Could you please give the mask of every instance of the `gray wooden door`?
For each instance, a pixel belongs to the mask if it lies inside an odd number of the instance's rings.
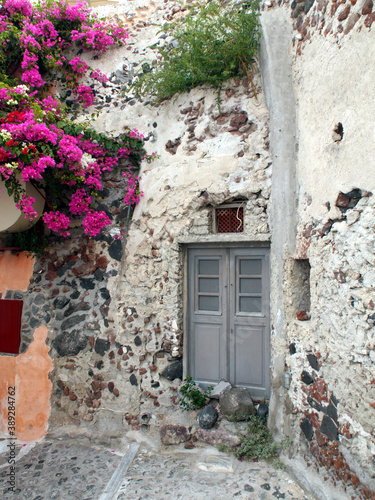
[[[239,247],[221,248],[188,248],[188,373],[198,382],[209,385],[217,383],[219,379],[224,378],[239,386],[249,387],[254,396],[263,397],[269,394],[269,273],[268,248],[243,248]]]

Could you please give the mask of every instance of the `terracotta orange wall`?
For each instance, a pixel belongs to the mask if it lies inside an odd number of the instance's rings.
[[[51,384],[48,378],[48,374],[52,369],[52,361],[49,355],[49,349],[45,343],[48,331],[46,327],[43,326],[35,330],[33,340],[26,353],[15,356],[6,355],[0,356],[0,431],[7,433],[8,429],[8,387],[15,387],[16,437],[23,441],[32,441],[40,439],[46,434],[50,409]],[[0,293],[4,296],[7,290],[13,290],[26,291],[32,274],[35,259],[30,257],[25,253],[13,254],[9,251],[0,252]]]
[[[8,387],[15,387],[16,411],[16,438],[22,441],[32,441],[40,439],[46,434],[47,430],[50,411],[50,398],[52,386],[47,374],[52,370],[52,361],[48,354],[50,349],[45,343],[48,331],[44,325],[35,330],[33,340],[26,353],[16,356],[0,356],[0,425],[3,432],[7,433],[8,395]]]
[[[35,258],[31,257],[28,257],[26,252],[21,252],[18,254],[13,254],[9,251],[0,252],[0,293],[5,294],[7,290],[15,290],[26,291],[28,287],[30,279],[32,275]]]

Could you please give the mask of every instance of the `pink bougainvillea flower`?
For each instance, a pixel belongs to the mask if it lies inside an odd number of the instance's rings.
[[[69,217],[58,211],[54,212],[46,212],[43,216],[43,220],[47,227],[53,231],[57,232],[61,235],[66,237],[70,235],[70,234],[67,230],[69,227],[71,221],[70,221]]]
[[[89,195],[87,195],[84,189],[80,189],[73,193],[69,206],[70,212],[75,215],[81,215],[89,210],[89,206],[93,198]]]
[[[92,237],[96,236],[100,233],[103,228],[111,224],[111,221],[107,215],[104,211],[95,212],[91,210],[86,216],[82,223],[85,233]]]
[[[20,210],[25,214],[25,218],[31,221],[37,217],[38,215],[33,206],[36,200],[34,197],[29,197],[24,194],[23,195],[23,196],[19,203],[16,204],[16,208]]]

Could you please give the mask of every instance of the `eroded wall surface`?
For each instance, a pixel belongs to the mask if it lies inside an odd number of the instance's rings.
[[[27,347],[23,336],[23,349],[27,351],[19,355],[8,355],[4,354],[0,356],[0,432],[5,435],[9,435],[24,441],[32,441],[40,439],[46,435],[51,407],[50,399],[51,395],[51,383],[48,378],[52,368],[52,361],[49,355],[49,348],[46,344],[47,329],[44,325],[36,329],[30,325],[25,325],[29,330]],[[33,271],[35,260],[23,252],[17,254],[9,251],[3,251],[0,256],[0,296],[7,299],[22,300],[26,294]]]
[[[178,3],[151,2],[138,0],[101,8],[101,13],[120,16],[130,25],[128,45],[98,59],[91,54],[87,56],[89,64],[99,68],[111,78],[104,88],[97,91],[97,104],[87,112],[102,111],[94,125],[98,130],[119,133],[126,127],[136,128],[144,134],[147,153],[156,152],[157,158],[151,162],[145,161],[141,171],[140,188],[145,193],[134,213],[125,245],[108,233],[92,240],[83,237],[78,227],[72,230],[73,239],[52,246],[37,263],[24,300],[22,353],[30,346],[33,328],[45,324],[48,329],[47,343],[53,360],[50,429],[76,427],[97,439],[117,438],[129,430],[159,426],[165,414],[178,404],[175,379],[181,379],[184,336],[184,273],[183,248],[187,243],[218,242],[270,242],[268,205],[270,196],[272,163],[269,150],[268,114],[258,66],[254,65],[252,82],[245,78],[228,82],[222,90],[220,113],[216,93],[209,89],[197,89],[176,99],[154,105],[146,98],[138,99],[127,85],[143,64],[153,65],[156,57],[155,45],[160,46],[174,42],[160,33],[155,23],[161,24],[182,15],[185,8]],[[239,197],[244,200],[244,233],[215,234],[213,227],[213,208]],[[115,174],[107,174],[102,205],[116,223],[126,220],[126,213],[121,206],[125,183]]]
[[[113,290],[115,299],[110,308],[116,330],[116,341],[127,347],[120,358],[115,352],[116,365],[112,367],[112,380],[121,395],[110,407],[120,414],[126,408],[128,424],[136,430],[142,423],[142,415],[152,414],[151,425],[176,403],[176,387],[162,374],[169,370],[177,370],[167,378],[182,378],[184,286],[183,245],[196,242],[246,242],[269,241],[268,207],[270,192],[271,164],[268,139],[268,114],[262,90],[259,71],[255,68],[253,83],[246,79],[229,82],[222,91],[221,113],[216,102],[216,93],[209,89],[197,89],[174,100],[151,106],[147,98],[137,99],[125,85],[145,62],[152,65],[157,53],[148,46],[168,44],[174,41],[157,32],[154,22],[163,23],[182,15],[181,5],[172,3],[132,2],[126,15],[134,20],[130,33],[129,46],[117,52],[117,68],[109,55],[100,62],[100,67],[115,72],[105,92],[112,97],[107,110],[96,123],[100,129],[121,131],[123,125],[134,125],[145,135],[148,154],[156,152],[158,158],[142,168],[140,187],[145,193],[134,213],[127,240],[121,272]],[[244,205],[245,232],[236,234],[215,234],[213,230],[213,207],[242,196],[248,200]],[[120,96],[116,90],[121,82],[126,95]],[[103,413],[99,410],[94,418],[100,418]]]
[[[375,152],[373,120],[375,105],[371,90],[375,75],[372,61],[375,55],[375,34],[370,28],[374,17],[372,2],[319,2],[292,3],[291,21],[294,25],[293,69],[298,131],[298,154],[297,171],[299,191],[297,237],[295,259],[285,264],[286,311],[288,326],[288,354],[286,358],[286,369],[291,375],[291,384],[285,399],[285,429],[293,437],[300,435],[300,450],[309,466],[318,468],[357,497],[372,498],[375,487],[375,453],[374,306],[374,187],[373,165]]]

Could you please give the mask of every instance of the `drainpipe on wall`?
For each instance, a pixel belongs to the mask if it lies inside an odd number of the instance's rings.
[[[292,38],[292,29],[288,12],[282,8],[276,8],[262,13],[261,18],[262,34],[260,50],[260,65],[267,105],[270,117],[269,125],[271,150],[273,162],[272,171],[272,185],[270,203],[271,254],[271,389],[269,426],[275,435],[282,434],[284,421],[284,398],[287,391],[282,386],[282,379],[285,369],[285,358],[287,345],[283,287],[283,274],[284,262],[294,254],[296,231],[296,133],[295,101],[293,88],[291,56],[290,50]]]

